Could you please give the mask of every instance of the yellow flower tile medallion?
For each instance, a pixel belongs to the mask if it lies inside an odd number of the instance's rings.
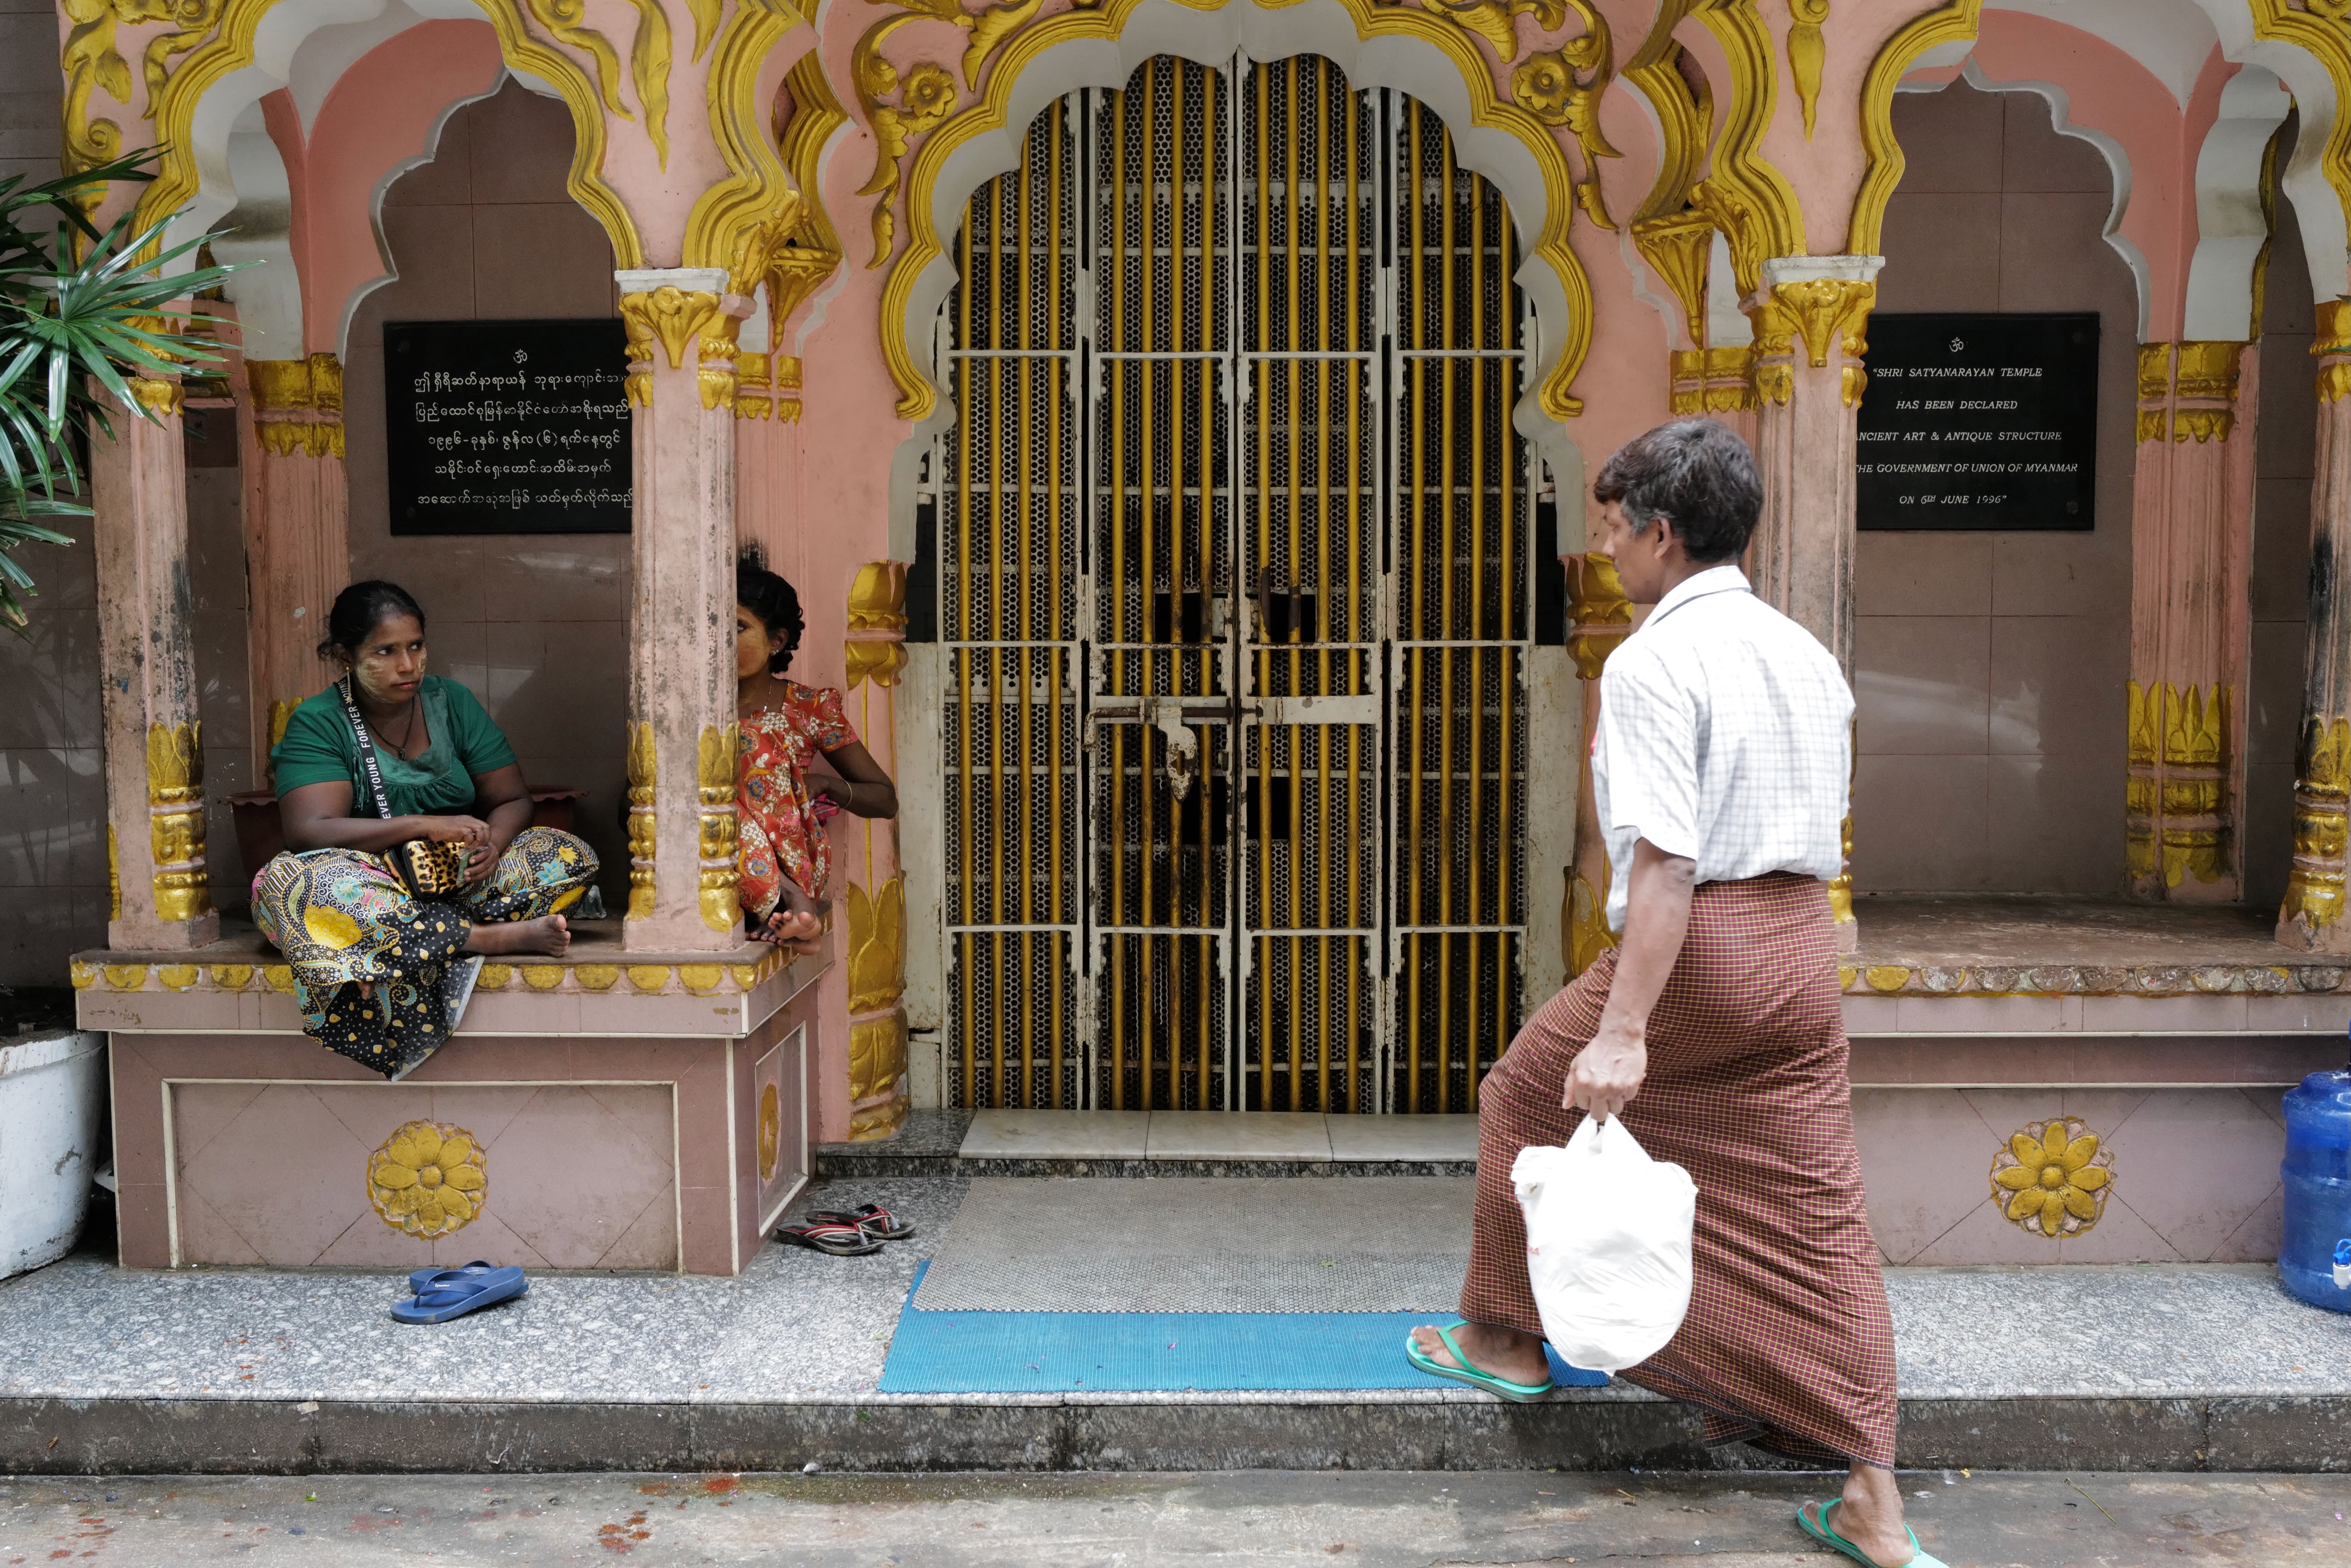
[[[367,1176],[371,1203],[387,1226],[428,1240],[449,1235],[465,1227],[479,1214],[486,1201],[486,1156],[472,1134],[454,1124],[416,1121],[401,1125],[368,1160]]]
[[[2007,1218],[2027,1230],[2052,1239],[2084,1234],[2096,1225],[2113,1184],[2112,1152],[2101,1148],[2101,1139],[2078,1119],[2057,1118],[2030,1124],[2014,1134],[1996,1156],[1991,1171],[1991,1197]]]

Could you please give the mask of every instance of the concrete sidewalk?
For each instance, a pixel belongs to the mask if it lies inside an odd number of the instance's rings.
[[[1688,1412],[1629,1387],[1568,1391],[1537,1406],[1510,1406],[1465,1388],[1244,1393],[883,1395],[874,1389],[914,1269],[946,1232],[968,1184],[926,1177],[839,1180],[816,1188],[803,1207],[881,1201],[915,1218],[922,1234],[867,1258],[842,1259],[769,1246],[740,1279],[548,1274],[524,1301],[434,1329],[402,1327],[385,1314],[402,1285],[385,1275],[250,1270],[126,1272],[85,1255],[0,1286],[0,1469],[16,1471],[307,1471],[682,1469],[1027,1469],[1685,1468],[1761,1463],[1750,1450],[1706,1451]],[[1889,1270],[1897,1333],[1906,1464],[2023,1469],[2315,1470],[2339,1467],[2351,1427],[2351,1321],[2292,1301],[2262,1267]]]
[[[1824,1477],[1768,1476],[1259,1472],[1129,1476],[620,1475],[562,1477],[387,1476],[284,1479],[128,1478],[0,1484],[0,1563],[85,1555],[141,1564],[412,1565],[423,1560],[540,1564],[628,1560],[632,1565],[789,1563],[794,1568],[996,1568],[1236,1567],[1308,1561],[1365,1568],[1631,1563],[1682,1568],[1826,1568],[1847,1561],[1809,1542],[1792,1521],[1797,1500],[1824,1495]],[[1954,1568],[2137,1568],[2144,1564],[2258,1563],[2263,1568],[2334,1568],[2351,1558],[2351,1477],[1908,1473],[1902,1477],[1910,1520],[1923,1544]]]

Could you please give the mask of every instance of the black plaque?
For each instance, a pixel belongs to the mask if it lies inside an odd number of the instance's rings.
[[[2087,530],[2094,528],[2099,317],[2084,314],[1877,314],[1867,322],[1867,382],[1857,422],[1857,521],[1864,530]]]
[[[630,413],[624,392],[626,337],[618,319],[386,323],[383,329],[391,531],[395,535],[626,533],[631,528],[632,463]]]

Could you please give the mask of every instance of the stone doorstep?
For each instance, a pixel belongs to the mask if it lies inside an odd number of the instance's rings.
[[[872,1396],[853,1401],[620,1403],[0,1397],[0,1465],[13,1474],[793,1471],[812,1462],[831,1471],[1325,1469],[1741,1469],[1800,1468],[1743,1445],[1706,1448],[1693,1411],[1647,1396],[1599,1391],[1525,1406],[1492,1400],[1348,1396],[1200,1396],[1085,1400],[1038,1396]],[[1904,1398],[1900,1412],[1899,1463],[1906,1468],[2042,1470],[2327,1472],[2343,1469],[2351,1440],[2351,1395],[2283,1397],[2079,1397]]]

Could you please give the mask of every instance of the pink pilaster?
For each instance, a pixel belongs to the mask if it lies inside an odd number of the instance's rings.
[[[151,418],[120,407],[111,410],[112,437],[93,440],[91,454],[110,847],[116,893],[108,932],[111,948],[182,949],[201,946],[216,938],[219,922],[207,893],[201,726],[192,645],[193,605],[189,571],[182,391],[177,379],[136,379],[130,385]]]
[[[238,399],[248,577],[269,591],[253,596],[248,647],[253,712],[256,777],[265,775],[268,754],[293,706],[319,689],[324,670],[316,652],[334,598],[350,580],[349,517],[340,365],[335,354],[321,352],[293,360],[245,360],[246,392]]]
[[[1763,488],[1762,514],[1749,552],[1749,571],[1759,595],[1802,625],[1836,656],[1849,681],[1854,668],[1856,416],[1865,382],[1861,355],[1882,257],[1855,256],[1771,257],[1762,265],[1761,286],[1749,308],[1755,326],[1756,445]],[[1846,817],[1846,869],[1830,886],[1842,951],[1855,943],[1850,875],[1851,816]]]
[[[2304,706],[2297,758],[2293,866],[2275,935],[2281,944],[2305,950],[2351,954],[2351,924],[2345,923],[2346,858],[2351,858],[2351,301],[2337,299],[2319,303],[2311,352],[2317,358],[2318,417],[2312,500],[2312,540]]]
[[[2144,344],[2139,352],[2137,445],[2133,516],[2133,583],[2126,819],[2128,890],[2135,898],[2172,902],[2228,903],[2241,896],[2242,869],[2239,824],[2243,784],[2243,695],[2249,657],[2249,601],[2257,349],[2231,341]]]
[[[619,271],[631,356],[628,389],[634,425],[633,588],[627,727],[632,872],[625,943],[637,949],[732,950],[742,940],[736,862],[737,718],[734,671],[735,335],[752,301],[726,293],[727,275],[716,267]]]

